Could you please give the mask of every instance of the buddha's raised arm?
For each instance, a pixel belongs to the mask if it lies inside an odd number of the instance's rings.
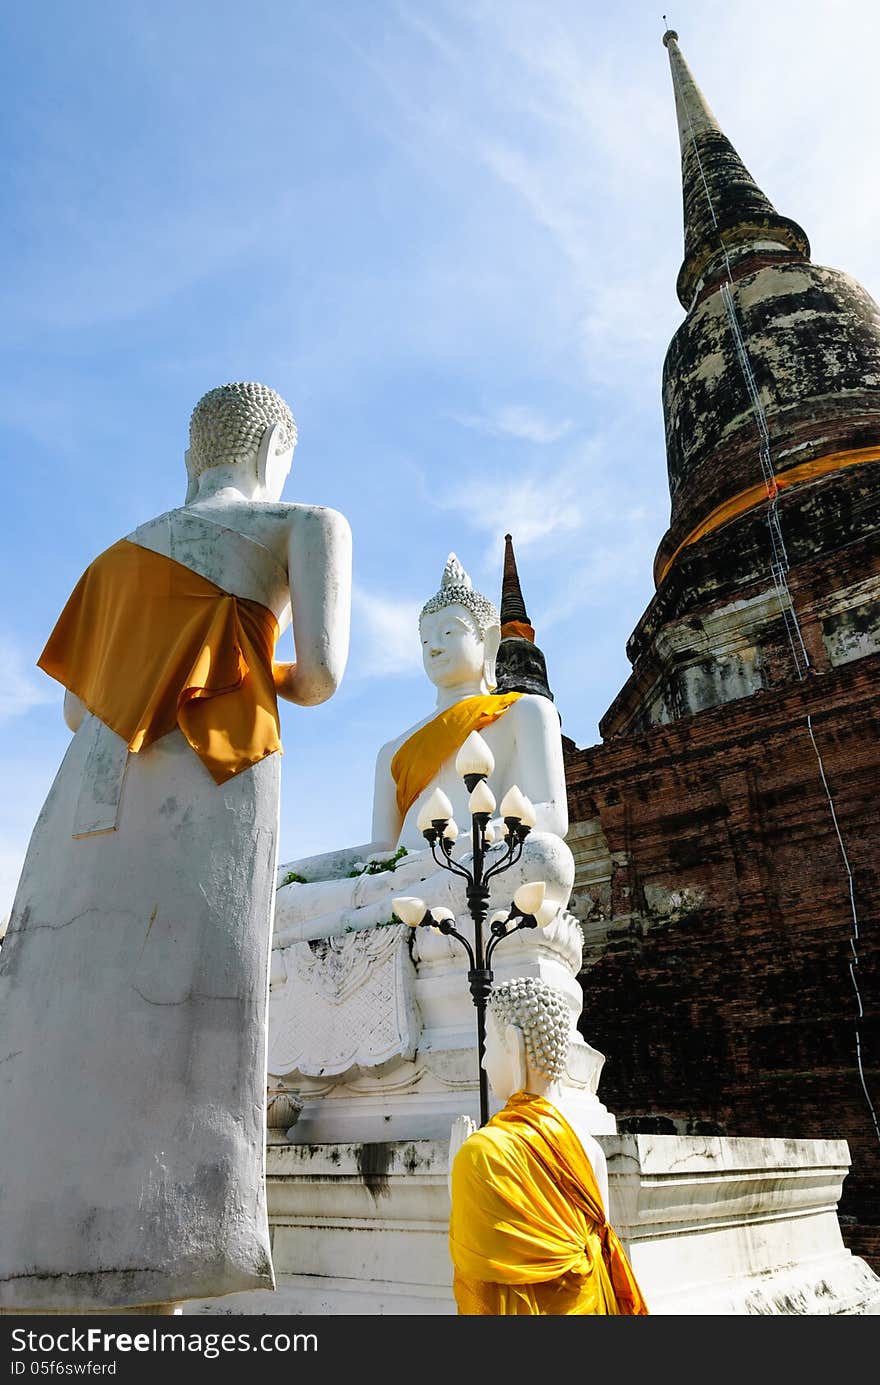
[[[297,505],[291,516],[288,562],[295,661],[275,664],[275,683],[278,696],[300,705],[315,705],[326,701],[338,687],[347,664],[350,626],[352,551],[351,531],[347,519],[334,509]]]

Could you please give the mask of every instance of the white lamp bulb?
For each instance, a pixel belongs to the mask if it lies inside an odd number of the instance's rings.
[[[432,793],[426,803],[420,818],[424,816],[427,826],[431,826],[435,820],[442,820],[447,821],[453,818],[453,806],[447,795],[437,787]]]
[[[459,829],[453,818],[447,824],[443,831],[443,837],[454,842],[459,834]]]
[[[467,774],[475,774],[490,775],[494,768],[495,761],[491,750],[482,736],[474,730],[465,739],[456,757],[455,764],[456,771],[462,778]]]
[[[514,818],[521,819],[524,812],[528,812],[528,801],[520,790],[517,785],[512,785],[502,799],[499,812],[503,818]]]
[[[392,899],[392,905],[395,915],[407,926],[414,928],[419,927],[427,912],[427,907],[424,901],[417,897],[400,897]]]
[[[494,795],[485,781],[480,781],[473,790],[469,798],[469,809],[472,814],[483,813],[491,814],[497,805]]]
[[[559,912],[559,905],[553,901],[545,899],[539,907],[535,915],[536,921],[539,927],[546,928],[555,920]]]
[[[519,911],[523,914],[535,916],[543,903],[546,892],[546,885],[544,881],[522,884],[514,894],[514,903]]]

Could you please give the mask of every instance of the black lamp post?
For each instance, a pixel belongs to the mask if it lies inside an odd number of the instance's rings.
[[[545,926],[556,913],[556,907],[543,905],[544,882],[519,887],[510,910],[496,912],[489,924],[490,936],[483,945],[490,893],[489,881],[519,862],[533,819],[530,802],[514,787],[502,801],[501,808],[508,842],[504,853],[495,864],[486,867],[487,827],[496,803],[485,781],[494,766],[490,749],[477,733],[471,733],[455,763],[470,794],[472,857],[472,869],[468,869],[451,855],[458,834],[447,797],[438,791],[431,796],[418,823],[437,863],[444,869],[465,879],[468,910],[474,925],[474,946],[456,929],[451,909],[429,907],[420,899],[408,896],[393,900],[396,916],[411,927],[431,927],[462,942],[470,963],[468,980],[477,1018],[480,1125],[488,1120],[488,1081],[482,1062],[485,1050],[485,1014],[494,974],[489,964],[495,949],[504,938],[524,929]],[[520,906],[529,904],[534,912]]]

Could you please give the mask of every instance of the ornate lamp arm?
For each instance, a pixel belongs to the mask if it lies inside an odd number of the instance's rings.
[[[429,926],[433,927],[442,934],[455,937],[464,946],[469,959],[471,970],[475,970],[476,964],[473,950],[467,938],[460,933],[449,920],[445,919],[435,921],[430,912],[420,926]]]
[[[518,862],[523,852],[524,841],[530,830],[518,824],[514,829],[508,821],[508,844],[507,853],[484,874],[486,882]]]
[[[514,933],[519,931],[538,927],[538,922],[534,915],[521,914],[514,911],[507,921],[501,920],[491,926],[492,935],[487,945],[486,952],[486,965],[488,966],[495,949],[500,942]],[[507,925],[513,917],[517,920],[512,927]]]
[[[451,851],[451,845],[447,848],[442,834],[433,829],[428,829],[423,834],[428,841],[431,849],[433,859],[442,867],[462,877],[472,884],[473,879],[470,873],[449,855]],[[436,849],[439,844],[443,855],[439,856]]]

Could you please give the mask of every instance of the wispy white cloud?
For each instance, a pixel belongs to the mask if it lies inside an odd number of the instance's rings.
[[[58,687],[48,684],[40,673],[34,674],[32,661],[26,657],[18,641],[7,633],[0,632],[0,661],[3,667],[3,678],[0,684],[0,723],[25,714],[35,707],[58,701]]]
[[[372,70],[385,89],[385,103],[407,116],[396,127],[412,158],[442,179],[453,166],[463,184],[477,175],[481,208],[508,208],[502,254],[527,241],[530,225],[546,255],[534,268],[546,336],[575,341],[587,381],[618,397],[633,393],[633,369],[657,361],[682,318],[673,287],[682,252],[678,135],[659,15],[638,4],[624,21],[586,21],[580,4],[506,0],[505,4],[436,5],[428,23],[417,5],[397,5],[403,28],[374,46]],[[869,91],[880,18],[875,2],[804,0],[793,28],[791,6],[739,0],[721,12],[686,3],[675,20],[681,29],[685,54],[726,132],[779,210],[805,222],[820,262],[851,268],[873,293],[880,287],[873,213],[880,210],[880,191],[864,174],[865,151],[878,131],[877,110],[860,93]],[[848,112],[849,139],[827,113],[838,106]],[[823,101],[810,101],[809,92],[822,88]],[[855,196],[861,214],[851,215]]]
[[[424,12],[417,10],[410,4],[397,2],[394,6],[394,10],[401,23],[429,45],[451,64],[458,64],[461,60],[461,48],[452,41],[449,35],[444,33],[427,19]]]
[[[421,650],[418,634],[418,618],[422,603],[411,600],[402,600],[369,592],[356,583],[352,593],[352,628],[359,645],[358,657],[352,660],[350,666],[352,676],[369,677],[414,673],[422,669]]]
[[[650,595],[650,582],[644,555],[650,551],[655,528],[649,517],[637,507],[621,509],[612,519],[607,507],[603,506],[577,554],[565,564],[566,581],[555,585],[547,594],[540,616],[541,631],[549,631],[581,619],[588,612],[591,622],[608,606],[610,593],[628,597],[631,590],[640,593],[633,614],[639,615],[639,605],[646,605]]]
[[[582,225],[572,204],[576,184],[572,182],[559,187],[543,160],[527,154],[511,142],[496,139],[477,141],[475,150],[487,168],[522,199],[538,223],[553,235],[560,250],[573,265],[580,267],[588,251]]]
[[[496,472],[476,477],[447,494],[442,501],[442,507],[461,514],[475,530],[492,537],[485,555],[485,563],[490,569],[497,568],[505,531],[514,535],[517,552],[537,544],[553,535],[577,531],[583,526],[582,481],[573,467],[567,466],[548,475],[524,473],[516,477]]]
[[[541,445],[554,443],[568,434],[574,425],[571,419],[555,421],[535,410],[521,405],[500,406],[494,413],[471,415],[453,415],[454,421],[467,428],[487,436],[498,437],[508,437]]]
[[[485,558],[493,570],[503,549],[503,534],[512,533],[517,553],[529,548],[548,550],[545,541],[552,537],[554,562],[558,557],[561,541],[570,547],[576,562],[590,536],[607,532],[608,525],[621,519],[624,513],[642,502],[637,478],[628,478],[619,461],[631,450],[631,434],[626,426],[571,440],[534,460],[532,455],[515,468],[486,467],[471,471],[466,478],[435,498],[436,505],[464,516],[473,530],[493,537]]]
[[[618,614],[620,647],[649,599],[652,590],[650,559],[669,518],[660,439],[655,445],[651,485],[632,466],[632,457],[641,458],[648,429],[645,420],[628,420],[574,440],[528,461],[516,472],[478,473],[447,495],[444,503],[484,539],[484,547],[475,566],[475,583],[488,594],[497,593],[503,555],[504,533],[511,532],[528,611],[548,654],[557,645],[553,677],[562,689],[569,653],[560,661],[558,652],[583,639],[583,615],[601,631],[604,614],[611,608]],[[568,693],[579,703],[577,687]]]
[[[582,379],[618,393],[631,387],[633,356],[660,352],[680,317],[672,289],[680,240],[680,194],[677,184],[677,141],[661,53],[630,49],[623,64],[620,35],[611,34],[619,49],[599,47],[577,6],[519,3],[440,6],[427,24],[416,6],[397,5],[403,28],[361,58],[384,91],[368,118],[381,122],[388,107],[395,111],[394,137],[427,177],[472,187],[485,217],[503,222],[496,248],[510,275],[519,273],[521,308],[531,319],[532,352],[560,347]],[[657,158],[657,132],[664,133],[668,164]],[[457,242],[450,252],[460,260],[477,251]],[[666,249],[668,263],[658,270],[657,259]],[[664,201],[669,215],[657,215],[659,202]]]

